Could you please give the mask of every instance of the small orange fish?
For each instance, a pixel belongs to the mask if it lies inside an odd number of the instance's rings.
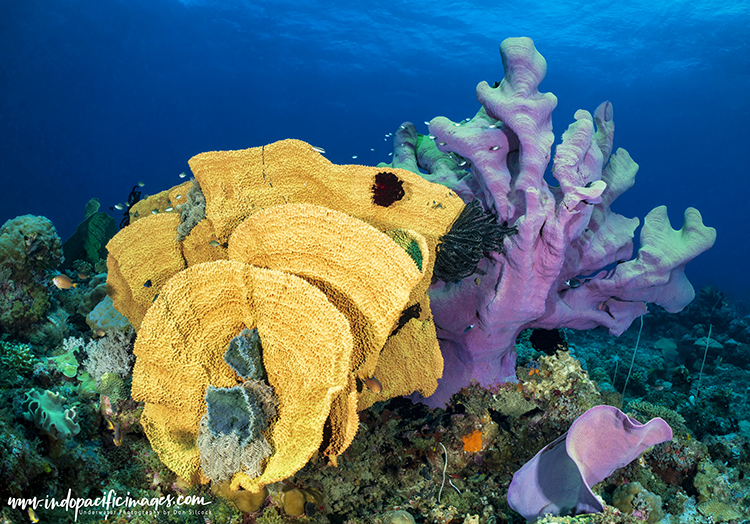
[[[378,379],[374,377],[370,377],[363,380],[363,381],[368,389],[377,394],[382,393],[382,385]]]
[[[71,279],[67,276],[63,274],[59,274],[52,278],[53,283],[58,289],[65,290],[77,287],[77,283],[73,283]]]
[[[94,336],[97,338],[105,337],[106,333],[103,329],[99,328],[94,331]]]

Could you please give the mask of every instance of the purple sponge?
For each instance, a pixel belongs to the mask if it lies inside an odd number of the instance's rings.
[[[547,514],[561,515],[601,512],[603,507],[590,488],[636,458],[647,448],[672,439],[672,430],[662,418],[655,418],[644,424],[626,415],[618,409],[610,406],[600,405],[590,409],[574,421],[567,433],[546,446],[531,460],[515,473],[508,492],[508,502],[511,508],[530,521]]]

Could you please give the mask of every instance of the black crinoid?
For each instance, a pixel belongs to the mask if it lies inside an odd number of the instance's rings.
[[[403,188],[403,182],[393,173],[383,171],[376,174],[372,189],[371,187],[373,203],[379,206],[388,207],[400,200],[405,196],[405,192]]]
[[[504,237],[517,233],[517,228],[499,224],[495,215],[484,210],[479,200],[475,198],[467,205],[446,234],[441,237],[437,246],[437,253],[433,273],[435,278],[448,282],[456,282],[474,273],[480,260],[490,252],[502,252]]]

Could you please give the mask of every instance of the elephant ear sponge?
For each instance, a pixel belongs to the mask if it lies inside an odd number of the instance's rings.
[[[272,207],[254,214],[237,227],[230,238],[228,252],[230,259],[295,274],[319,287],[348,320],[354,339],[354,350],[351,361],[352,378],[333,404],[330,417],[331,435],[325,454],[333,460],[349,446],[359,426],[357,413],[358,395],[355,378],[363,380],[373,376],[383,347],[414,291],[425,278],[421,269],[432,262],[426,239],[417,233],[403,230],[394,231],[392,237],[379,231],[363,221],[338,211],[311,204],[288,204]],[[425,361],[430,370],[420,371],[419,376],[442,375],[442,360],[431,360]],[[436,379],[431,390],[419,383],[405,393],[410,393],[416,389],[429,393],[437,387]],[[433,329],[433,341],[437,344]]]
[[[264,146],[244,150],[209,152],[199,154],[190,159],[189,164],[206,198],[206,217],[213,223],[219,242],[226,242],[233,230],[246,218],[263,209],[288,203],[309,203],[337,210],[364,221],[382,231],[408,228],[427,238],[431,251],[435,248],[439,237],[445,234],[464,208],[462,199],[447,187],[429,182],[417,174],[401,169],[388,169],[358,165],[334,165],[310,145],[299,140],[287,139]],[[395,189],[384,192],[396,195],[382,201],[383,187]]]
[[[180,243],[176,239],[176,229],[180,221],[179,215],[171,213],[151,215],[127,226],[111,239],[106,246],[108,251],[107,266],[108,270],[107,283],[115,308],[126,317],[137,331],[146,312],[150,308],[162,285],[173,275],[185,268],[185,264]]]
[[[237,227],[230,239],[228,253],[230,259],[295,274],[317,285],[349,320],[355,337],[355,354],[352,362],[354,371],[363,378],[372,376],[379,352],[409,299],[412,289],[421,281],[423,274],[406,251],[388,236],[362,221],[338,211],[311,204],[288,204],[267,209],[253,215]],[[421,236],[414,234],[414,240],[420,261],[430,258],[426,242]]]
[[[321,445],[326,421],[334,399],[348,384],[353,340],[347,320],[327,299],[320,290],[296,276],[251,266],[242,262],[221,260],[192,266],[175,275],[162,287],[159,297],[145,315],[133,350],[137,358],[133,373],[132,398],[146,403],[141,420],[149,440],[163,462],[178,475],[191,482],[209,477],[200,471],[201,459],[197,441],[203,416],[207,413],[206,398],[209,387],[233,389],[243,381],[224,358],[231,339],[245,330],[257,329],[262,345],[262,355],[268,384],[278,400],[278,413],[265,433],[273,453],[268,459],[261,475],[253,478],[246,473],[237,472],[232,479],[232,489],[243,488],[256,492],[267,484],[287,478],[303,467]]]

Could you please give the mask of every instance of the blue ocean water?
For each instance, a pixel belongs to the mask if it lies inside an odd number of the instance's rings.
[[[155,193],[178,183],[190,157],[204,151],[254,147],[285,138],[297,138],[325,148],[331,162],[373,164],[389,160],[390,134],[404,121],[416,122],[419,132],[428,133],[424,121],[440,115],[456,120],[473,116],[479,106],[473,89],[481,79],[492,83],[504,76],[497,46],[508,36],[530,36],[547,61],[548,72],[540,90],[553,92],[559,100],[553,119],[558,140],[579,107],[592,112],[605,99],[614,103],[615,147],[625,147],[641,166],[635,187],[617,200],[614,211],[641,218],[656,205],[667,204],[673,227],[680,228],[685,207],[698,207],[706,224],[719,230],[716,246],[689,264],[687,272],[697,289],[712,283],[737,298],[750,298],[745,262],[750,258],[750,236],[746,227],[750,178],[747,149],[750,144],[750,47],[747,42],[750,2],[672,1],[588,2],[584,5],[562,2],[424,2],[185,0],[25,0],[0,4],[0,222],[28,212],[49,217],[65,240],[83,218],[84,204],[97,196],[105,209],[125,200],[133,184],[143,180],[146,193]]]

